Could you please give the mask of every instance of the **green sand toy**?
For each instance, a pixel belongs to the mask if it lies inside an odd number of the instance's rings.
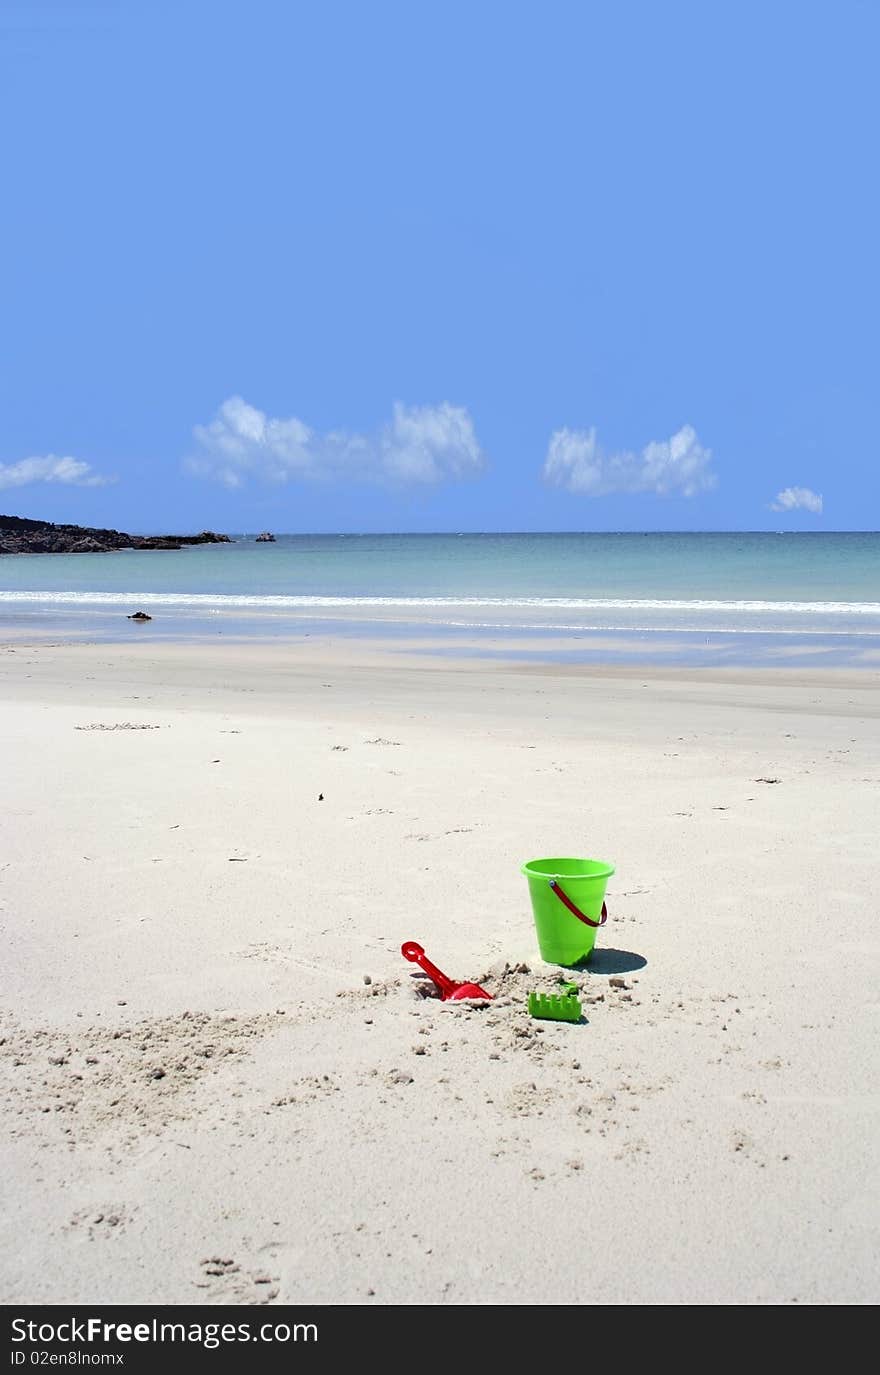
[[[527,878],[539,948],[543,961],[570,967],[589,958],[593,950],[597,933],[606,920],[605,895],[607,880],[615,872],[612,864],[596,859],[560,857],[529,860],[520,870]]]
[[[543,994],[533,991],[528,994],[528,1011],[532,1018],[573,1022],[580,1022],[582,1010],[580,1001],[575,995],[564,995]]]

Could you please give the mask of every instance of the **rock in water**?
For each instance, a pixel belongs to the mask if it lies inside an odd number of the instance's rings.
[[[140,622],[152,621],[152,617],[148,614],[141,611],[128,615],[128,618]]]

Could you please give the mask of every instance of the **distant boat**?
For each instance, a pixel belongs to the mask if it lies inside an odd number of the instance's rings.
[[[255,542],[275,542],[276,537],[271,533],[267,531],[264,531],[257,536]]]

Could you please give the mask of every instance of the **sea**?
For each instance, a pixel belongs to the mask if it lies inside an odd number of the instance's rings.
[[[256,542],[255,532],[235,535],[231,544],[191,546],[175,551],[119,551],[105,554],[0,556],[0,637],[72,640],[262,638],[298,640],[316,636],[390,641],[402,650],[419,646],[419,652],[579,662],[649,662],[703,665],[840,666],[880,669],[880,533],[492,533],[277,535],[274,543]],[[127,619],[139,609],[153,618],[142,625]]]

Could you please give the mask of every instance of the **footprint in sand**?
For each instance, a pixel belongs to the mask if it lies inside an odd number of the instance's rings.
[[[244,1269],[233,1256],[218,1254],[203,1258],[200,1262],[200,1278],[193,1283],[195,1287],[203,1292],[203,1302],[216,1305],[235,1304],[266,1305],[278,1299],[280,1278],[272,1272],[273,1267],[255,1267]]]

